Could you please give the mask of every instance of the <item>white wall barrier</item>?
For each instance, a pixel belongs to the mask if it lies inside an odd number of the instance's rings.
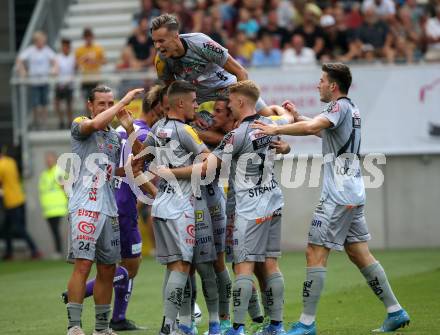
[[[388,66],[352,66],[353,83],[348,95],[360,109],[362,121],[362,138],[361,153],[367,153],[378,152],[388,154],[407,154],[440,153],[440,65]],[[317,67],[302,70],[298,69],[270,69],[250,71],[250,76],[260,85],[263,97],[268,104],[280,104],[286,99],[292,100],[303,114],[313,117],[322,111],[325,105],[320,102],[317,87],[321,73],[321,68]],[[321,140],[315,137],[287,137],[288,141],[295,147],[295,153],[321,153]],[[430,128],[437,125],[437,136],[430,135]]]

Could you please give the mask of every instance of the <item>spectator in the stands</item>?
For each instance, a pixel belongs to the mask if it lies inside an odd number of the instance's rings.
[[[33,115],[33,128],[39,129],[41,125],[46,125],[47,117],[48,93],[49,88],[48,79],[51,74],[54,75],[58,71],[55,52],[47,45],[47,39],[46,34],[41,31],[36,31],[33,36],[33,44],[20,53],[16,61],[18,73],[22,77],[28,77],[30,80],[30,87],[31,107]]]
[[[61,39],[61,52],[56,55],[59,71],[57,83],[55,89],[54,108],[59,119],[59,128],[62,129],[71,124],[73,120],[72,104],[73,92],[73,81],[75,74],[75,69],[76,65],[75,61],[75,57],[71,49],[71,41],[68,39]],[[64,120],[65,117],[60,105],[64,102],[67,116],[66,123]]]
[[[312,65],[316,63],[316,57],[313,49],[306,47],[304,43],[304,37],[300,34],[295,34],[292,36],[291,47],[285,50],[282,55],[282,65],[285,66],[308,65]]]
[[[401,6],[397,11],[396,19],[390,23],[390,28],[393,35],[394,42],[394,46],[396,51],[396,57],[404,57],[407,63],[412,63],[414,60],[415,49],[419,46],[421,40],[421,36],[417,33],[417,29],[414,27],[409,7],[405,6]]]
[[[151,38],[149,35],[149,23],[147,17],[142,17],[139,22],[138,26],[135,30],[132,36],[128,37],[127,45],[131,47],[137,60],[142,67],[148,67],[153,65],[154,59],[154,46]]]
[[[314,50],[313,51],[318,59],[321,56],[324,49],[324,32],[320,26],[318,25],[319,19],[316,12],[309,8],[306,8],[303,17],[303,24],[299,26],[293,31],[293,35],[298,34],[302,35],[304,39],[305,46]]]
[[[316,4],[312,2],[308,2],[307,0],[295,0],[294,2],[293,0],[294,7],[294,11],[293,22],[295,27],[302,25],[304,22],[304,16],[306,12],[312,13],[312,14],[318,18],[321,16],[322,12],[319,6]]]
[[[99,45],[94,42],[94,35],[92,29],[86,26],[83,31],[84,44],[76,49],[75,54],[77,67],[80,73],[85,76],[82,81],[81,85],[82,95],[85,101],[86,111],[87,109],[87,97],[91,90],[99,84],[99,79],[95,77],[100,74],[102,66],[106,63],[104,49]],[[92,78],[88,78],[87,76],[92,76]]]
[[[160,11],[155,5],[153,0],[140,0],[140,10],[136,12],[133,16],[133,26],[135,27],[138,25],[140,20],[144,17],[146,17],[150,20],[154,18],[155,17],[160,15]]]
[[[373,7],[375,10],[376,14],[381,20],[388,21],[393,21],[395,17],[396,12],[396,8],[395,4],[393,0],[364,0],[362,4],[362,11],[365,12],[368,8]]]
[[[235,59],[243,66],[249,66],[252,58],[253,52],[255,51],[256,47],[255,43],[247,37],[245,33],[239,30],[234,37],[230,38],[227,44],[227,48],[230,55]]]
[[[436,7],[436,16],[429,18],[425,26],[425,32],[427,40],[427,51],[425,55],[425,59],[430,62],[440,61],[440,3]]]
[[[142,69],[142,64],[136,58],[132,48],[129,46],[125,46],[122,51],[119,59],[116,65],[116,71],[123,73],[127,73],[139,71]],[[137,87],[144,87],[144,81],[141,79],[123,78],[120,83],[118,87],[118,92],[121,97],[127,93],[128,91]]]
[[[393,38],[388,25],[378,17],[374,6],[365,9],[364,14],[364,21],[357,32],[357,39],[352,43],[356,43],[361,58],[371,62],[377,59],[385,58],[388,63],[394,62],[395,52],[392,46]]]
[[[239,31],[243,31],[249,39],[255,39],[259,29],[259,25],[257,21],[253,18],[251,16],[250,11],[246,8],[243,7],[239,9],[239,20],[237,26],[237,30]]]
[[[202,19],[202,23],[201,32],[207,35],[213,40],[223,46],[225,45],[225,35],[222,31],[218,31],[214,25],[214,21],[212,16],[210,15],[205,15]]]
[[[181,33],[190,33],[194,31],[193,28],[193,21],[192,12],[188,10],[185,6],[183,1],[175,0],[173,0],[171,6],[171,13],[174,13],[177,17],[181,27],[180,32]]]
[[[270,0],[268,6],[269,11],[275,10],[277,14],[277,24],[278,26],[287,30],[293,29],[293,25],[294,9],[292,3],[294,1],[284,0]]]
[[[361,25],[363,21],[361,10],[361,7],[359,3],[353,2],[347,14],[345,19],[346,23],[348,29],[354,29],[352,30],[358,29]]]
[[[272,45],[274,44],[273,40],[275,37],[269,33],[264,33],[258,43],[259,47],[254,51],[252,59],[251,65],[255,67],[275,67],[281,65],[281,52],[279,48],[276,48]]]
[[[278,16],[277,11],[274,9],[269,11],[267,15],[267,21],[265,25],[260,27],[258,34],[258,39],[261,39],[264,34],[270,34],[273,38],[274,43],[273,47],[283,49],[285,44],[289,39],[289,35],[288,31],[284,28],[278,25]]]

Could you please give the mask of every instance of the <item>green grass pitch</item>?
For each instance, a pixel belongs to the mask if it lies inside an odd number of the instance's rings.
[[[2,262],[0,266],[0,335],[30,334],[35,335],[57,335],[66,333],[66,309],[59,296],[64,289],[72,269],[71,265],[61,262]],[[419,250],[378,251],[374,253],[384,266],[395,292],[401,303],[408,311],[412,319],[410,327],[397,332],[398,334],[425,335],[440,334],[440,248]],[[370,334],[371,329],[379,327],[385,316],[384,308],[367,286],[358,270],[350,263],[344,253],[332,253],[329,260],[329,269],[323,295],[318,310],[317,324],[319,335],[351,335]],[[145,258],[135,283],[134,293],[128,311],[128,318],[135,320],[138,324],[147,326],[149,330],[141,332],[130,332],[126,334],[157,334],[161,322],[162,312],[161,291],[163,268],[150,258]],[[286,287],[285,304],[285,322],[295,321],[301,312],[301,289],[304,278],[304,268],[305,262],[303,253],[285,253],[281,260],[281,268],[284,274]],[[92,332],[94,321],[93,302],[89,298],[85,304],[83,312],[83,325],[87,335]],[[206,309],[200,291],[198,301],[204,313],[203,321],[199,328],[199,335],[206,329]]]

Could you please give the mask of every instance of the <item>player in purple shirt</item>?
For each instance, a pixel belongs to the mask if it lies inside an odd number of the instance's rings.
[[[156,190],[154,186],[150,183],[143,184],[140,191],[135,185],[130,185],[129,179],[121,178],[115,184],[115,195],[118,211],[120,231],[121,263],[117,267],[113,283],[115,295],[113,313],[110,326],[113,330],[120,331],[145,329],[136,325],[133,321],[126,319],[126,313],[129,301],[133,288],[133,282],[139,268],[141,260],[142,240],[137,224],[138,218],[137,207],[138,195],[141,191],[155,196]],[[160,102],[160,93],[163,86],[157,85],[151,88],[144,98],[142,104],[142,112],[139,117],[134,122],[134,127],[138,140],[143,142],[154,123],[158,120],[163,117]],[[119,166],[124,168],[131,153],[131,147],[127,143],[128,136],[124,128],[121,126],[116,129],[120,137],[122,145]],[[87,282],[85,297],[93,296],[93,291],[95,279]],[[63,299],[67,301],[67,294],[63,292]]]

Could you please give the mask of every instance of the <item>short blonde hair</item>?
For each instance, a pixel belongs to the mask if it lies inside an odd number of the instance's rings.
[[[260,90],[256,84],[251,80],[245,80],[232,84],[229,88],[229,93],[234,93],[243,95],[247,97],[256,103],[260,96]]]

